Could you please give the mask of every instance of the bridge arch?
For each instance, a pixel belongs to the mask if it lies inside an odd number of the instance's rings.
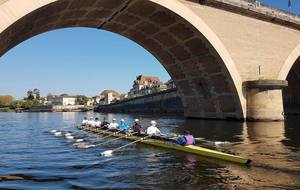
[[[61,28],[72,27],[88,27],[102,29],[117,33],[134,41],[146,49],[158,59],[176,83],[184,106],[185,116],[201,118],[235,118],[240,119],[244,117],[245,100],[242,91],[242,82],[234,63],[224,46],[211,29],[196,15],[183,4],[176,0],[172,1],[166,0],[42,0],[29,0],[25,1],[13,0],[6,0],[0,4],[0,17],[5,19],[0,20],[0,57],[12,48],[27,39],[41,33]]]
[[[300,95],[299,97],[300,91],[300,43],[291,53],[287,58],[285,62],[282,67],[278,77],[279,80],[287,80],[288,82],[288,87],[284,88],[282,92],[284,113],[287,115],[294,114],[300,114]]]

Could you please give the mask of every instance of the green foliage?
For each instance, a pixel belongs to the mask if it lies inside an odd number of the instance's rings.
[[[14,98],[12,96],[6,95],[4,96],[0,96],[0,107],[7,107],[13,102]]]
[[[40,90],[36,88],[33,90],[33,94],[35,94],[35,99],[39,100],[40,98]]]
[[[0,112],[11,112],[12,110],[10,108],[6,107],[4,108],[0,108]]]
[[[33,90],[32,92],[32,90],[28,90],[27,93],[27,100],[34,100]]]
[[[10,106],[10,110],[11,109],[21,108],[22,104],[23,101],[17,100],[15,101],[14,101],[10,104],[9,108]]]
[[[38,106],[41,105],[38,100],[19,100],[12,102],[10,106],[9,105],[10,109],[22,108],[26,110],[30,109],[34,106]]]

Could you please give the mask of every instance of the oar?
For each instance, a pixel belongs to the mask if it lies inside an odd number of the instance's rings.
[[[107,150],[99,154],[99,155],[104,156],[111,156],[113,152],[117,151],[125,147],[129,146],[138,142],[140,142],[152,136],[145,136],[147,137],[143,137],[137,140],[122,146],[114,149],[112,150]]]
[[[120,131],[114,132],[113,133],[106,136],[100,139],[102,140],[106,139],[112,136],[120,133],[121,131],[122,133],[121,129]],[[106,130],[107,131],[110,129]]]
[[[96,144],[93,146],[90,147],[95,147],[103,145],[108,143],[111,142],[124,138],[128,137],[126,136],[130,136],[138,133],[136,131],[135,133],[127,134],[126,134],[123,136],[113,139],[107,141],[97,144]]]

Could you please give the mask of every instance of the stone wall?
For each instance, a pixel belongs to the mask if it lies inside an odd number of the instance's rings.
[[[125,113],[138,113],[161,114],[183,114],[183,108],[181,100],[177,92],[177,89],[171,89],[165,91],[140,97],[108,105],[102,105],[96,108],[95,111],[100,112],[114,112]]]
[[[43,105],[41,106],[36,106],[30,109],[29,112],[55,112],[72,111],[82,111],[84,109],[84,105]]]

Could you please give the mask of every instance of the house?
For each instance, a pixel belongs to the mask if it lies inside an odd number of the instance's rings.
[[[172,79],[168,80],[165,84],[167,87],[167,89],[171,89],[176,88],[176,86],[173,80]]]
[[[120,94],[117,92],[113,90],[105,90],[100,93],[100,97],[104,97],[104,104],[109,104],[117,101],[120,100]]]
[[[76,105],[76,101],[77,97],[75,96],[64,95],[56,96],[53,95],[48,97],[49,98],[48,100],[48,104],[57,105]]]
[[[146,76],[140,75],[136,77],[136,81],[135,79],[132,88],[128,94],[128,97],[131,98],[132,98],[149,94],[153,93],[152,92],[151,88],[156,85],[161,84],[159,77],[150,76]]]
[[[94,96],[93,99],[93,105],[97,105],[100,104],[100,101],[102,97],[97,95],[98,96]]]
[[[85,106],[93,106],[94,102],[94,101],[93,97],[87,97],[87,103],[86,101]]]

